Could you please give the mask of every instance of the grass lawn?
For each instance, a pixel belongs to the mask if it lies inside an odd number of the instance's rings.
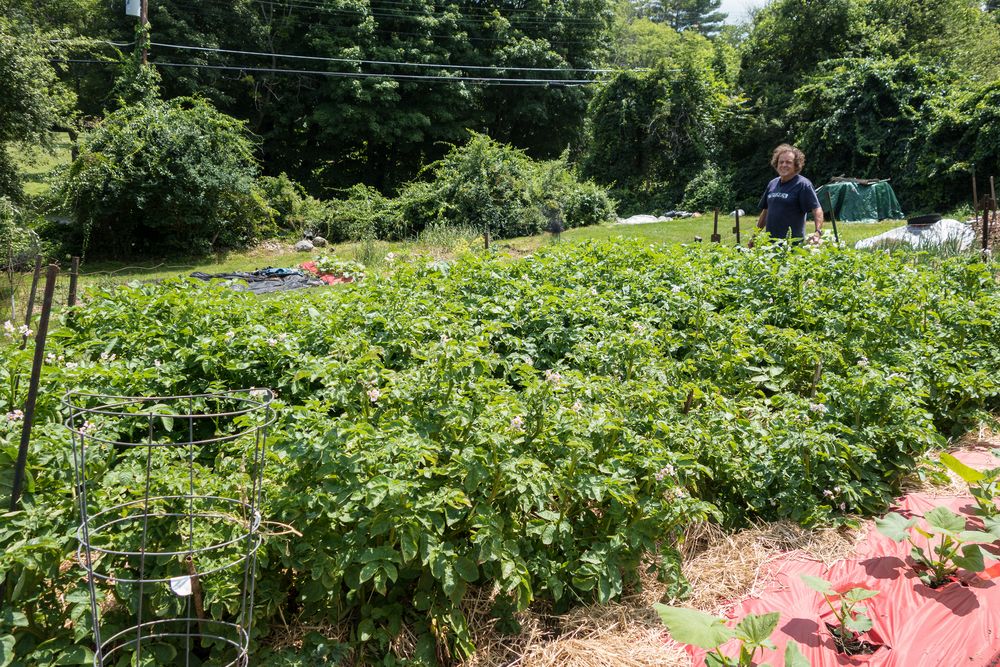
[[[702,237],[703,242],[709,242],[713,228],[713,216],[705,215],[700,217],[663,222],[635,225],[617,225],[572,229],[562,234],[562,239],[572,241],[595,239],[611,239],[619,237],[631,239],[647,239],[651,242],[680,243],[694,243],[696,235]],[[841,241],[850,245],[864,238],[876,235],[905,223],[904,221],[885,221],[877,223],[837,223]],[[735,218],[720,215],[719,226],[721,243],[733,245],[737,241],[734,232]],[[548,240],[545,236],[518,238],[508,243],[520,250],[532,250]],[[756,216],[741,217],[741,242],[745,245],[755,230]],[[824,229],[833,230],[828,221]],[[807,232],[811,227],[811,223],[807,223]]]
[[[24,178],[24,190],[26,194],[32,195],[42,194],[48,190],[49,186],[45,181],[48,174],[58,166],[69,165],[71,161],[71,143],[67,133],[57,133],[53,135],[54,147],[52,152],[38,148],[31,150],[14,152],[14,161]]]
[[[81,267],[81,286],[120,283],[132,280],[151,280],[188,275],[193,272],[218,273],[254,270],[267,267],[293,267],[325,251],[319,249],[311,253],[299,253],[292,251],[288,242],[273,242],[251,251],[230,253],[214,257],[177,258],[145,262],[85,262]],[[560,243],[621,238],[644,239],[658,243],[692,243],[696,235],[709,242],[712,220],[708,215],[698,218],[637,225],[595,226],[570,230],[562,234]],[[441,239],[433,243],[419,241],[400,243],[378,242],[364,244],[354,243],[337,244],[325,250],[345,259],[356,259],[372,267],[380,265],[389,252],[438,257],[448,257],[457,245],[481,245],[483,239],[456,239]],[[839,223],[841,241],[850,244],[900,225],[902,221],[885,221],[878,223]],[[531,253],[542,246],[553,242],[548,234],[500,240],[493,242],[498,249],[516,255]],[[733,218],[720,218],[721,243],[735,244],[735,236],[732,232]],[[742,241],[746,244],[748,229],[744,226]]]

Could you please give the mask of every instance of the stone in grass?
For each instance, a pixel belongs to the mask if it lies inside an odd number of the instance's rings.
[[[315,236],[312,240],[313,245],[317,248],[327,247],[328,241],[324,237],[320,236]]]
[[[298,252],[308,252],[314,250],[314,244],[308,240],[304,239],[299,241],[294,245],[294,249]]]

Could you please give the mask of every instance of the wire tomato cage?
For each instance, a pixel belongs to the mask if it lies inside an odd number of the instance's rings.
[[[248,665],[257,553],[262,543],[261,522],[262,483],[268,427],[274,422],[273,392],[266,388],[166,397],[128,397],[72,391],[64,395],[65,425],[71,433],[77,498],[81,519],[77,532],[77,559],[86,574],[95,636],[95,666],[113,665],[242,666]]]

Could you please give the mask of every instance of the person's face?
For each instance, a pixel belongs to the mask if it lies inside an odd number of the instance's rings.
[[[777,163],[777,171],[780,177],[785,180],[794,176],[796,172],[795,163],[795,155],[791,151],[787,151],[779,155]]]

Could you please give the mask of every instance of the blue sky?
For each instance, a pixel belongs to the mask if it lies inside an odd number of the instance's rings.
[[[764,6],[767,0],[723,0],[720,9],[729,15],[726,23],[737,23],[748,18],[748,9]]]

